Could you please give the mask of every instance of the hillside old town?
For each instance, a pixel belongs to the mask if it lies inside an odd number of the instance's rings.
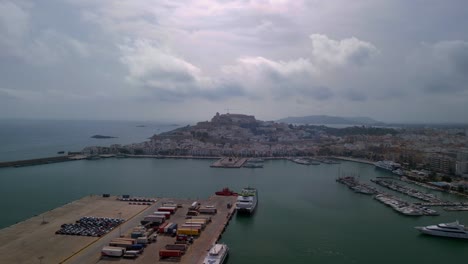
[[[149,141],[127,145],[113,145],[109,147],[94,146],[85,148],[83,152],[88,155],[105,154],[151,155],[172,156],[211,157],[231,156],[236,157],[297,157],[338,156],[365,160],[373,162],[383,160],[390,160],[401,164],[406,171],[419,170],[417,176],[438,177],[450,176],[468,177],[468,138],[466,128],[432,128],[420,126],[395,128],[358,126],[342,128],[332,128],[324,126],[308,125],[298,125],[256,120],[255,116],[238,114],[216,114],[210,121],[200,122],[195,125],[182,127],[171,131],[152,136]]]

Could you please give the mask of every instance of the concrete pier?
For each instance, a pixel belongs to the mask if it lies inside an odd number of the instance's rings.
[[[247,161],[247,158],[226,157],[225,157],[219,160],[215,161],[210,167],[219,168],[241,168],[246,161]]]
[[[144,217],[152,213],[165,202],[172,202],[183,205],[168,221],[180,225],[185,223],[188,207],[195,201],[187,199],[154,198],[158,200],[151,205],[137,205],[122,201],[118,201],[115,195],[105,199],[99,195],[88,196],[6,228],[0,230],[0,263],[40,263],[64,263],[167,263],[167,261],[160,261],[158,253],[167,244],[172,244],[176,241],[174,237],[163,235],[158,235],[157,242],[148,245],[142,255],[135,259],[124,259],[120,258],[102,259],[100,254],[102,247],[107,246],[111,240],[122,235],[129,237],[132,229],[137,226]],[[236,196],[213,196],[206,200],[197,200],[203,206],[214,206],[218,210],[216,215],[211,215],[212,220],[195,240],[186,253],[181,259],[179,263],[196,264],[201,263],[210,247],[216,242],[224,230],[234,211],[235,206],[227,208],[228,203],[235,204]],[[121,225],[102,237],[95,237],[56,235],[55,231],[59,230],[61,225],[67,223],[72,223],[84,216],[120,218],[127,220]]]
[[[63,156],[57,156],[51,157],[41,158],[26,160],[11,161],[5,162],[0,162],[0,168],[5,167],[20,167],[27,166],[40,165],[54,163],[68,161],[72,160],[69,155],[65,155]]]

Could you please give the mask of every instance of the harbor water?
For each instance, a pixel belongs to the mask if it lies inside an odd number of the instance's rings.
[[[128,121],[108,121],[56,120],[0,120],[0,162],[17,160],[32,159],[45,157],[58,156],[57,152],[80,151],[85,147],[97,145],[102,146],[109,146],[113,144],[128,144],[146,141],[150,136],[174,129],[178,125],[165,123]],[[111,136],[115,138],[100,139],[90,138],[94,135]]]
[[[468,241],[447,239],[421,235],[413,227],[457,220],[468,225],[468,212],[447,212],[435,207],[442,215],[433,217],[411,217],[403,216],[368,196],[355,193],[335,181],[337,177],[350,174],[359,176],[359,180],[374,185],[368,180],[378,176],[392,176],[388,172],[377,170],[371,165],[349,162],[338,164],[323,164],[316,166],[305,166],[284,160],[266,161],[263,169],[224,169],[210,168],[211,160],[139,159],[120,159],[113,158],[90,161],[86,160],[28,167],[0,169],[0,209],[2,213],[0,229],[43,212],[52,209],[90,194],[109,193],[115,195],[124,194],[161,197],[206,198],[225,187],[238,191],[243,187],[249,186],[256,187],[259,193],[259,205],[253,217],[235,216],[220,239],[229,245],[231,250],[228,264],[266,263],[436,263],[440,262],[451,263],[468,258]],[[457,196],[431,191],[446,200],[460,200]],[[411,201],[416,200],[378,187],[379,189]]]

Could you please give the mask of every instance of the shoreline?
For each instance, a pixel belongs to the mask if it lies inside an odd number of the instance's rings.
[[[181,155],[139,155],[127,154],[124,156],[120,157],[115,154],[110,154],[88,155],[81,154],[79,155],[73,155],[55,156],[23,160],[5,161],[0,163],[0,168],[13,167],[19,167],[40,165],[44,165],[54,163],[88,159],[120,158],[144,158],[167,159],[190,159],[213,160],[221,159],[229,157],[243,158],[247,159],[252,158],[258,158],[266,160],[290,160],[296,158],[328,158],[374,165],[374,162],[361,159],[336,156],[283,156],[279,157],[265,156],[240,157],[234,156],[203,156]]]

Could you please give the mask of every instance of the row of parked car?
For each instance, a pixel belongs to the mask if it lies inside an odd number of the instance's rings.
[[[117,226],[124,222],[126,220],[119,218],[96,217],[90,216],[85,216],[76,221],[74,224],[63,224],[60,230],[56,231],[55,234],[64,235],[90,236],[95,237],[100,237],[104,235],[112,230]]]

